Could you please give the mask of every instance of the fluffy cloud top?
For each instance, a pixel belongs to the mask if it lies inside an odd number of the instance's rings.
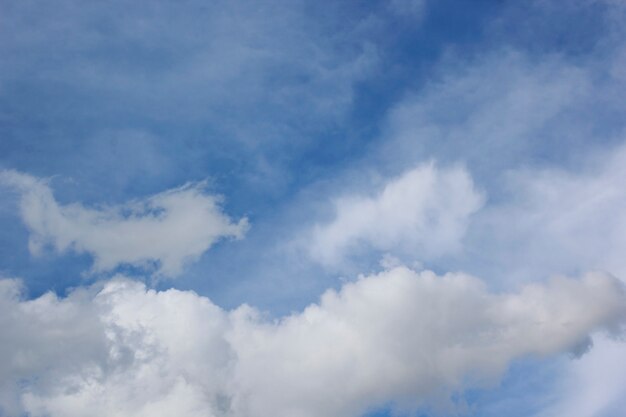
[[[580,279],[558,278],[546,284],[532,284],[513,294],[491,294],[479,279],[460,274],[437,275],[401,267],[346,284],[340,291],[328,290],[317,304],[274,322],[247,305],[228,312],[192,292],[147,290],[143,284],[118,278],[60,299],[50,293],[29,302],[19,299],[18,281],[0,281],[0,318],[4,334],[13,335],[2,344],[0,383],[2,415],[63,416],[212,416],[255,417],[278,415],[305,417],[354,417],[376,406],[392,403],[404,409],[433,404],[455,392],[493,382],[513,359],[529,355],[549,355],[569,350],[580,351],[595,330],[619,326],[626,316],[626,299],[621,282],[609,276],[593,272]]]
[[[70,250],[80,253],[90,253],[94,258],[93,271],[108,271],[120,265],[148,266],[156,262],[158,273],[169,276],[178,275],[186,262],[198,257],[221,238],[241,238],[248,228],[247,218],[234,222],[221,211],[218,197],[206,194],[203,189],[203,184],[190,184],[143,199],[118,206],[111,206],[95,209],[76,204],[62,205],[57,202],[46,183],[34,177],[14,171],[2,171],[0,175],[0,183],[16,188],[21,194],[20,208],[22,217],[30,232],[29,249],[34,255],[48,245],[59,252]]]
[[[336,265],[352,251],[363,247],[383,251],[395,250],[426,258],[430,258],[458,250],[470,215],[482,206],[483,198],[475,189],[471,177],[463,168],[440,169],[431,163],[418,166],[389,181],[379,193],[373,196],[350,195],[339,198],[335,203],[335,217],[331,222],[316,226],[308,243],[311,256],[325,265]]]

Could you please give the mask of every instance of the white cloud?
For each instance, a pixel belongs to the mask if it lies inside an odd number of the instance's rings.
[[[626,188],[626,147],[614,145],[622,140],[625,89],[624,76],[624,10],[615,7],[606,8],[603,40],[596,43],[593,54],[573,59],[565,54],[538,55],[508,50],[493,50],[460,63],[453,51],[439,66],[438,71],[415,94],[400,102],[390,114],[386,135],[370,159],[394,166],[411,164],[416,158],[433,157],[445,161],[464,160],[477,182],[489,192],[492,204],[474,216],[465,238],[466,255],[454,263],[489,278],[492,285],[505,288],[555,273],[575,274],[579,271],[595,269],[608,271],[622,278],[626,277]],[[559,398],[559,403],[547,408],[545,416],[579,415],[587,417],[604,415],[610,410],[623,410],[624,378],[613,377],[617,363],[626,363],[626,350],[622,344],[614,344],[601,340],[598,344],[600,355],[606,354],[606,361],[585,357],[562,377],[576,380],[561,393],[561,386],[541,399],[544,404]],[[564,5],[557,2],[535,2],[559,12]],[[589,154],[597,153],[599,148],[606,150],[592,164],[588,160]],[[500,30],[510,30],[509,19],[502,19]],[[556,165],[565,169],[545,169]]]
[[[588,269],[600,269],[608,271],[623,279],[626,275],[626,189],[626,144],[605,152],[597,153],[584,164],[579,164],[575,172],[552,169],[515,171],[508,178],[511,190],[515,190],[513,200],[487,209],[477,216],[477,222],[470,231],[468,241],[481,248],[480,257],[498,271],[507,271],[509,281],[526,280],[530,277],[560,271],[578,271]],[[623,344],[600,338],[591,354],[571,364],[564,372],[563,379],[568,382],[558,386],[552,396],[553,402],[538,415],[545,417],[572,415],[591,417],[613,413],[624,406],[623,396],[626,380],[620,373],[626,360],[626,350]]]
[[[59,299],[54,295],[49,293],[33,300],[21,301],[22,290],[19,280],[0,280],[0,325],[2,342],[0,346],[0,415],[22,415],[20,401],[16,390],[19,385],[37,379],[38,383],[54,385],[56,380],[67,373],[78,372],[87,364],[94,362],[105,363],[108,355],[104,328],[100,325],[98,317],[92,306],[93,295],[84,290],[75,291],[66,299]]]
[[[584,163],[578,164],[575,172],[554,169],[534,170],[523,170],[512,172],[508,178],[509,187],[514,191],[512,200],[487,209],[478,216],[478,221],[472,233],[473,243],[484,248],[493,263],[497,263],[500,268],[527,278],[540,274],[597,269],[605,270],[622,278],[626,276],[626,259],[623,255],[626,248],[626,214],[623,209],[626,205],[626,191],[623,186],[626,182],[626,143],[607,152],[598,153]]]
[[[93,271],[106,271],[125,264],[145,267],[157,262],[157,273],[172,276],[179,274],[186,263],[197,258],[221,238],[241,238],[249,226],[246,217],[235,223],[219,208],[219,198],[205,193],[202,183],[190,184],[158,194],[142,200],[132,201],[124,205],[95,208],[88,208],[78,204],[61,205],[55,199],[51,190],[45,182],[31,176],[13,171],[2,171],[0,175],[0,183],[16,188],[21,195],[20,207],[22,218],[30,232],[29,249],[35,255],[48,245],[60,253],[70,250],[80,253],[90,253],[94,258]]]
[[[580,359],[572,362],[569,368],[563,373],[560,387],[562,391],[557,397],[557,401],[538,414],[537,417],[550,417],[571,416],[584,417],[617,416],[622,415],[626,405],[626,399],[624,399],[624,388],[626,384],[626,362],[624,341],[610,339],[605,337],[601,337],[594,341],[594,347],[591,352]]]
[[[473,173],[495,173],[533,162],[538,155],[581,151],[586,135],[593,133],[592,122],[581,116],[588,114],[592,105],[598,117],[603,114],[596,108],[601,102],[600,91],[608,90],[604,85],[594,85],[591,73],[587,68],[574,65],[557,57],[551,57],[537,62],[530,57],[514,50],[497,50],[481,56],[470,62],[460,62],[456,59],[443,60],[429,81],[416,94],[408,95],[390,111],[384,138],[374,157],[394,166],[407,164],[426,157],[434,157],[440,160],[465,160]]]
[[[475,189],[470,175],[463,168],[440,169],[432,163],[421,165],[387,182],[382,190],[373,196],[353,195],[342,196],[335,201],[335,217],[330,223],[316,225],[307,244],[312,258],[326,265],[337,265],[353,251],[363,247],[383,251],[397,251],[424,259],[428,259],[459,250],[469,217],[482,206],[483,198]]]
[[[50,294],[28,301],[19,300],[16,281],[1,281],[0,308],[9,314],[1,315],[3,335],[22,335],[6,339],[1,348],[0,399],[4,415],[61,416],[167,416],[171,415],[253,417],[273,415],[342,417],[357,416],[375,406],[391,403],[402,408],[437,404],[454,392],[496,381],[513,359],[529,355],[549,355],[580,348],[594,331],[622,324],[626,313],[626,299],[620,282],[609,276],[593,272],[580,279],[557,278],[546,284],[533,284],[513,294],[490,294],[480,280],[461,274],[436,275],[430,272],[419,273],[400,267],[344,285],[340,291],[328,290],[317,304],[279,320],[266,320],[259,312],[245,305],[228,312],[192,292],[147,290],[143,284],[118,278],[60,299]]]

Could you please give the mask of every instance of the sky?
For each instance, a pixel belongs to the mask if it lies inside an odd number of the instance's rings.
[[[626,4],[621,0],[499,0],[277,1],[22,1],[0,0],[0,417],[146,416],[261,417],[496,417],[622,417],[626,408],[626,96]]]

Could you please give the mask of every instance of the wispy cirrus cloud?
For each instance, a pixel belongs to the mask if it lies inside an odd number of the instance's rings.
[[[574,273],[585,269],[606,270],[622,279],[626,278],[626,263],[622,254],[626,248],[626,217],[622,209],[626,204],[626,192],[623,185],[626,181],[626,142],[617,146],[591,154],[579,161],[574,169],[553,168],[512,170],[502,179],[508,190],[508,198],[485,209],[476,216],[468,232],[467,244],[485,251],[473,251],[474,260],[480,260],[498,274],[509,271],[511,282],[523,281],[542,274],[547,275],[561,272]]]
[[[294,120],[308,124],[333,122],[348,109],[352,101],[353,83],[363,78],[377,61],[374,44],[358,36],[360,19],[341,20],[342,32],[328,31],[338,23],[331,7],[317,8],[302,2],[267,1],[262,5],[253,5],[246,1],[204,3],[200,1],[190,1],[181,8],[164,1],[129,7],[126,3],[115,1],[105,7],[96,2],[82,2],[64,0],[51,7],[25,1],[2,9],[9,16],[0,41],[0,50],[10,58],[0,74],[0,85],[10,89],[10,80],[18,79],[27,85],[56,84],[75,92],[88,92],[91,106],[73,108],[73,112],[66,112],[64,108],[55,109],[55,114],[64,121],[79,112],[81,116],[114,122],[111,118],[126,120],[131,116],[151,122],[200,123],[258,149],[257,141],[280,140],[276,135],[289,129]],[[13,103],[13,110],[22,111],[23,102]],[[273,127],[263,122],[268,115],[272,115]],[[321,19],[309,19],[311,13],[318,13]],[[50,58],[35,64],[42,57]],[[34,26],[25,22],[36,21]]]
[[[50,247],[60,253],[71,251],[90,254],[94,257],[93,272],[109,271],[123,265],[146,267],[164,276],[175,276],[181,273],[186,262],[197,258],[219,240],[225,238],[242,238],[249,226],[246,217],[234,223],[220,208],[220,197],[208,194],[204,191],[205,183],[188,184],[141,200],[135,200],[123,205],[88,208],[78,203],[65,205],[58,203],[46,182],[32,176],[14,171],[1,171],[0,184],[14,188],[20,194],[20,214],[30,233],[29,246],[31,253],[36,254],[46,247]]]
[[[624,256],[626,249],[626,219],[623,208],[626,204],[626,145],[622,145],[590,155],[573,170],[556,169],[522,170],[509,173],[506,180],[511,190],[515,190],[511,201],[488,208],[477,216],[468,234],[468,244],[480,249],[471,251],[473,258],[468,264],[488,265],[484,269],[493,276],[492,280],[501,285],[525,281],[539,275],[595,269],[609,271],[623,281],[626,276],[626,264]],[[574,414],[585,416],[617,416],[624,405],[622,393],[626,385],[621,364],[626,363],[626,351],[622,337],[614,339],[597,338],[590,353],[571,363],[561,373],[562,382],[558,383],[548,405],[536,415],[544,417]],[[506,270],[511,275],[502,277]]]

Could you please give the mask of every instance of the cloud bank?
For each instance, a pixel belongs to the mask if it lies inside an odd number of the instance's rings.
[[[246,217],[234,222],[220,210],[219,197],[204,193],[204,183],[192,183],[140,200],[132,201],[124,205],[88,208],[80,204],[63,205],[58,203],[46,183],[32,176],[14,171],[1,171],[0,184],[13,187],[21,194],[20,211],[22,219],[30,231],[29,250],[35,255],[48,246],[60,253],[71,251],[90,254],[94,257],[93,272],[110,271],[121,265],[127,265],[156,268],[156,273],[168,276],[175,276],[181,272],[186,262],[197,258],[221,238],[241,238],[249,227]]]
[[[615,330],[625,322],[626,302],[623,285],[611,276],[592,272],[579,279],[557,278],[546,284],[530,284],[516,293],[491,294],[480,280],[463,274],[438,275],[399,267],[346,284],[338,291],[330,290],[303,311],[273,321],[246,304],[228,312],[193,292],[172,289],[160,292],[147,289],[143,284],[119,277],[90,288],[78,290],[61,299],[50,293],[32,300],[21,300],[18,280],[0,280],[0,320],[6,340],[0,354],[2,415],[61,416],[209,416],[258,417],[272,415],[343,417],[356,416],[375,407],[392,403],[400,409],[442,405],[452,393],[494,382],[514,359],[530,355],[551,355],[566,351],[580,352],[590,341],[590,335],[601,328]]]

